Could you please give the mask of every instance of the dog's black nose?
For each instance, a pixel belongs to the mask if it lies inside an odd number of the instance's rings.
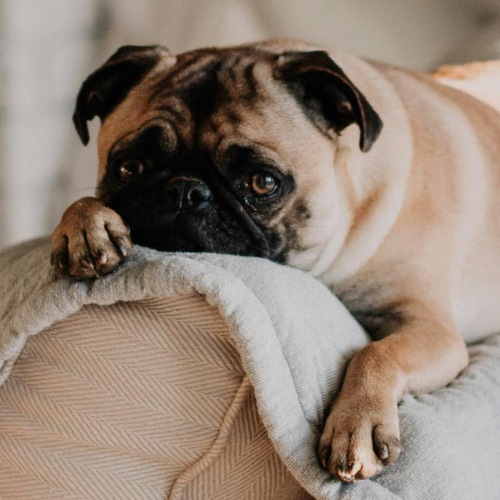
[[[199,179],[179,176],[169,180],[166,186],[165,191],[167,196],[168,204],[174,208],[178,209],[183,208],[189,208],[196,207],[211,199],[212,195],[210,189],[206,183]]]

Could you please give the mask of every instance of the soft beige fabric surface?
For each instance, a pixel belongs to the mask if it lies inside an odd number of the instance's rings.
[[[150,298],[135,302],[119,303],[107,307],[90,305],[29,340],[12,374],[2,390],[0,412],[2,427],[0,445],[0,490],[2,499],[60,499],[79,498],[134,499],[271,499],[308,498],[274,451],[256,411],[252,389],[243,372],[227,327],[217,311],[198,295],[163,299]]]

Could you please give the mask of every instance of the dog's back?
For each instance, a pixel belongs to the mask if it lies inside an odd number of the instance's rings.
[[[394,68],[383,69],[384,74],[396,88],[407,110],[412,126],[414,154],[406,204],[395,227],[393,235],[399,246],[403,240],[408,246],[406,251],[422,255],[422,259],[433,263],[430,283],[436,288],[439,281],[451,291],[451,303],[453,319],[468,341],[477,340],[500,329],[500,290],[500,205],[498,194],[500,187],[500,73],[500,63],[489,62],[441,68],[429,78]],[[414,229],[411,237],[402,239],[401,234],[407,232],[408,226]]]
[[[487,61],[485,62],[476,62],[463,65],[441,66],[431,76],[441,83],[463,91],[486,103],[500,111],[500,61]]]

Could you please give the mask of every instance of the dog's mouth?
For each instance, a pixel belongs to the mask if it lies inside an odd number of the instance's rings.
[[[207,241],[202,238],[197,234],[186,234],[182,231],[176,230],[159,232],[131,226],[131,238],[134,243],[161,251],[182,252],[211,252],[215,251],[207,245]]]
[[[110,207],[122,216],[123,219],[128,223],[131,228],[139,228],[143,230],[162,232],[173,229],[180,214],[180,210],[168,208],[161,204],[142,198],[120,198],[112,199],[109,203]]]
[[[130,228],[132,241],[140,245],[165,251],[191,251],[196,252],[211,251],[211,238],[205,226],[206,214],[195,211],[168,208],[167,206],[141,198],[116,198],[109,203],[110,207],[120,214]]]
[[[243,224],[239,217],[233,215],[228,211],[209,202],[192,208],[182,207],[173,209],[169,203],[159,203],[143,197],[119,196],[106,199],[108,206],[117,212],[130,227],[132,241],[136,244],[162,251],[185,252],[208,252],[263,257],[272,259],[267,243],[261,246],[259,239],[254,236],[252,229]]]

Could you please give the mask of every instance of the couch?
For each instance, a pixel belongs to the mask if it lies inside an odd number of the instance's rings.
[[[500,334],[470,347],[471,363],[462,375],[446,387],[429,394],[405,397],[400,405],[402,456],[375,479],[345,485],[331,478],[316,459],[316,448],[323,421],[339,387],[350,356],[371,340],[343,306],[321,283],[297,270],[255,258],[205,254],[165,254],[138,247],[125,264],[106,278],[79,282],[55,277],[49,265],[50,243],[42,238],[0,252],[0,436],[0,498],[17,499],[267,499],[500,499]]]

